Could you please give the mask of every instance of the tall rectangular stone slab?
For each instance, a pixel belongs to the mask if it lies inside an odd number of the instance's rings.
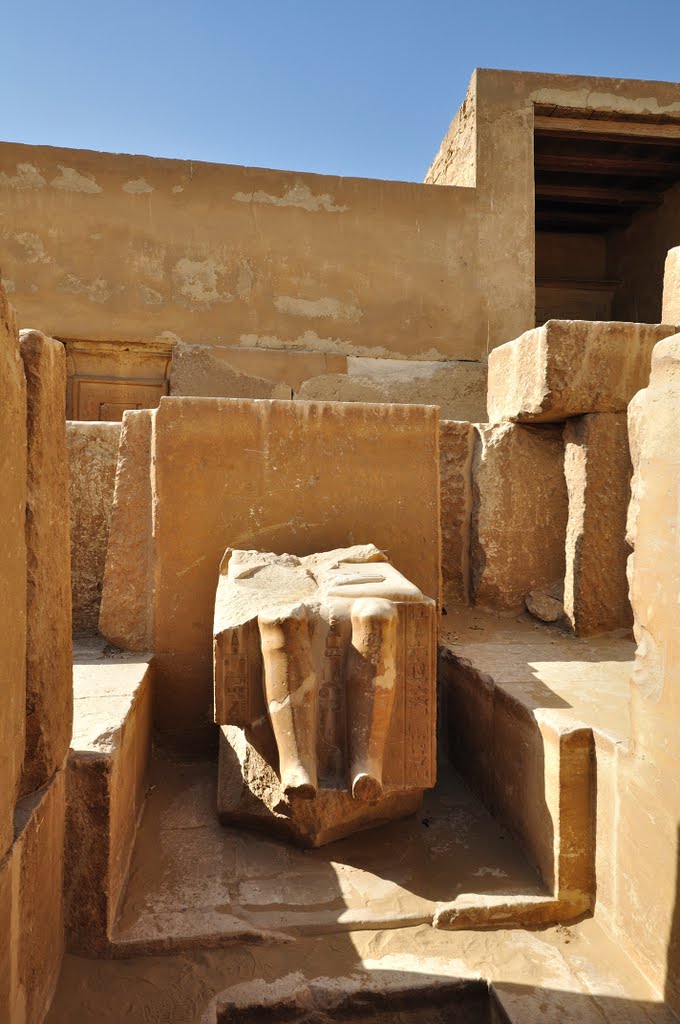
[[[498,425],[476,425],[475,451],[473,459],[471,535],[471,591],[473,603],[482,607],[503,611],[521,611],[526,595],[534,588],[563,578],[565,565],[565,538],[567,518],[567,495],[563,467],[562,430],[556,426],[535,427],[507,423]]]
[[[66,757],[70,743],[73,711],[72,672],[69,501],[69,483],[65,417],[66,363],[64,345],[33,330],[20,333],[20,347],[27,383],[27,416],[28,462],[26,518],[27,565],[26,730],[26,750],[21,788],[23,793],[32,792],[49,780]]]
[[[14,822],[14,842],[0,866],[0,1018],[6,1024],[38,1024],[43,1021],[50,1007],[59,976],[64,947],[63,883],[65,796],[64,770],[59,770],[46,786],[18,802]]]
[[[472,502],[472,459],[474,444],[474,429],[470,422],[443,420],[440,425],[441,522],[442,546],[442,600],[444,608],[460,603],[469,604],[470,592],[470,526]]]
[[[100,610],[99,628],[116,646],[133,651],[152,650],[152,606],[153,578],[151,456],[153,413],[148,410],[125,412],[122,423]]]
[[[678,932],[678,823],[680,819],[680,744],[680,635],[678,627],[678,593],[680,589],[680,550],[678,534],[678,496],[680,492],[680,449],[677,442],[680,413],[680,334],[665,340],[655,348],[649,385],[635,397],[628,410],[628,426],[634,471],[628,521],[628,538],[634,548],[628,567],[637,648],[631,688],[631,758],[620,775],[618,816],[618,940],[659,988],[674,1011],[680,1010],[680,944]]]
[[[631,627],[632,621],[626,574],[626,563],[630,550],[625,538],[632,469],[629,452],[626,413],[614,414],[591,414],[568,421],[565,428],[565,473],[569,502],[569,512],[566,535],[565,612],[575,633],[581,637]]]
[[[140,412],[125,417],[100,620],[101,631],[113,642],[126,648],[144,632],[156,654],[156,724],[165,735],[199,750],[205,737],[212,736],[212,625],[215,591],[221,558],[227,547],[251,548],[302,555],[370,541],[386,552],[392,563],[426,595],[440,600],[439,460],[438,413],[435,407],[180,398],[164,398],[150,417],[153,422],[151,450],[125,448],[126,424]],[[139,509],[153,508],[153,531],[149,531]],[[122,471],[125,450],[131,455],[127,483]],[[150,552],[152,571],[148,572],[144,551]],[[149,579],[154,590],[147,605]]]
[[[71,557],[72,608],[73,630],[77,633],[92,633],[97,631],[101,598],[101,593],[111,517],[121,425],[114,422],[81,422],[69,421],[67,425],[70,491]]]
[[[675,332],[673,326],[606,322],[549,320],[544,326],[530,331],[492,351],[489,356],[488,411],[490,421],[555,422],[587,413],[624,412],[636,391],[646,386],[649,376],[652,350],[655,344]]]
[[[2,639],[0,646],[0,828],[0,861],[12,842],[12,819],[23,762],[25,738],[26,610],[26,554],[25,531],[26,470],[26,390],[23,366],[19,352],[18,332],[14,312],[8,303],[0,283],[0,508],[0,606],[3,618]]]
[[[680,325],[680,246],[669,250],[665,263],[662,318],[665,323]]]

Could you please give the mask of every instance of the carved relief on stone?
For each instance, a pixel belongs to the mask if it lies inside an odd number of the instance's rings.
[[[369,544],[304,557],[228,549],[222,564],[217,592],[214,633],[215,719],[222,726],[218,799],[220,815],[225,822],[242,822],[269,827],[308,845],[319,845],[353,831],[416,811],[424,790],[435,784],[436,654],[436,605],[390,565],[382,552]]]

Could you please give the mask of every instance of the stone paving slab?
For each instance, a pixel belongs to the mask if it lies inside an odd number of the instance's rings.
[[[546,895],[536,875],[503,828],[497,824],[452,771],[441,773],[438,788],[427,796],[422,811],[415,817],[360,834],[315,850],[304,851],[256,833],[222,827],[216,818],[215,763],[176,764],[157,760],[152,767],[151,786],[131,865],[130,880],[112,942],[115,955],[221,945],[251,937],[289,941],[290,936],[379,927],[403,927],[432,921],[439,905],[455,900],[459,894],[502,894],[541,897]]]

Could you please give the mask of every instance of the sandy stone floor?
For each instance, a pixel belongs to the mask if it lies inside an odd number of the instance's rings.
[[[221,1001],[246,1003],[272,999],[278,990],[302,992],[308,987],[375,985],[375,972],[381,972],[380,986],[436,984],[451,977],[476,984],[486,982],[513,1024],[677,1024],[677,1020],[664,1006],[660,997],[591,919],[570,927],[560,926],[540,931],[515,930],[442,932],[425,925],[400,929],[340,933],[294,939],[288,944],[244,944],[227,948],[119,960],[95,961],[66,956],[59,985],[47,1024],[208,1024],[212,1018],[205,1012],[216,996]],[[424,1024],[435,1019],[424,1010],[420,1019]],[[270,1011],[259,1021],[282,1019]]]
[[[289,941],[292,934],[310,934],[357,928],[395,927],[430,922],[437,903],[449,901],[462,893],[503,893],[539,895],[545,892],[536,874],[501,825],[493,819],[451,770],[442,772],[437,789],[426,797],[422,812],[413,818],[361,833],[319,849],[304,851],[252,832],[221,827],[216,817],[215,764],[207,763],[179,765],[157,760],[152,767],[149,795],[132,862],[130,880],[115,935],[119,953],[177,950],[195,945],[216,946],[266,935],[269,941]]]

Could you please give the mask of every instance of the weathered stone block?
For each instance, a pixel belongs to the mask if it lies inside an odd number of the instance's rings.
[[[220,572],[215,609],[215,720],[222,725],[218,809],[224,823],[254,824],[288,836],[304,845],[319,846],[358,830],[414,812],[425,788],[433,787],[436,777],[436,606],[388,563],[385,555],[371,544],[300,557],[252,551],[227,551]]]
[[[100,630],[117,646],[155,651],[158,676],[155,721],[167,735],[191,737],[192,748],[210,741],[211,669],[211,650],[215,584],[226,547],[290,551],[298,556],[372,540],[391,557],[392,563],[427,596],[439,600],[440,582],[438,410],[434,407],[178,398],[163,398],[157,411],[125,414],[100,619]],[[134,446],[128,437],[131,423],[147,416],[144,441]],[[166,680],[166,668],[181,661],[181,671]]]
[[[20,347],[27,383],[28,476],[27,480],[26,535],[28,563],[27,594],[26,705],[26,750],[21,788],[23,793],[31,792],[46,782],[63,762],[69,748],[72,724],[72,676],[69,493],[65,416],[66,365],[63,345],[37,331],[20,331]]]
[[[2,926],[0,941],[0,1020],[9,1024],[25,1024],[43,1021],[49,1009],[58,980],[64,948],[63,887],[65,788],[64,771],[60,769],[46,786],[24,798],[17,805],[14,824],[15,840],[0,868],[0,922]]]
[[[566,535],[565,611],[575,633],[584,636],[630,627],[632,622],[626,574],[626,563],[630,550],[625,538],[632,468],[629,454],[626,413],[616,414],[592,414],[570,420],[565,427],[565,473],[569,503],[569,511]]]
[[[662,318],[665,323],[680,325],[680,246],[669,250],[665,263]]]
[[[243,366],[243,354],[231,354],[232,350],[198,345],[177,345],[173,351],[170,384],[170,394],[178,396],[265,398],[291,399],[292,395],[291,387],[279,381],[273,381],[263,370],[263,352],[259,352],[259,364],[253,360],[253,366]]]
[[[152,412],[148,410],[125,412],[122,423],[117,468],[100,608],[99,630],[114,644],[124,649],[142,651],[152,649],[152,524],[151,461]]]
[[[353,357],[348,357],[346,372],[336,372],[306,380],[295,394],[297,399],[355,402],[369,402],[437,405],[444,419],[464,421],[482,421],[486,419],[487,366],[486,361],[425,361]]]
[[[489,356],[488,408],[490,421],[554,422],[586,413],[623,412],[634,394],[648,382],[652,349],[657,342],[675,332],[672,326],[608,322],[550,320],[542,327],[530,331],[492,351]]]
[[[476,426],[475,451],[473,461],[473,490],[471,528],[471,588],[473,603],[487,608],[510,611],[523,609],[527,594],[536,587],[562,578],[565,564],[565,539],[567,516],[567,494],[564,476],[562,430],[558,427],[536,427],[509,424]]]
[[[170,395],[177,396],[267,398],[289,399],[303,387],[304,383],[331,374],[346,375],[349,361],[345,355],[313,351],[238,347],[232,348],[202,345],[186,345],[177,343],[173,349],[170,383]]]
[[[116,468],[121,427],[119,423],[107,422],[72,422],[67,422],[67,442],[69,462],[70,496],[72,612],[74,632],[97,632],[104,570],[113,501]]]
[[[470,525],[472,502],[472,459],[474,444],[474,430],[471,423],[445,420],[440,423],[440,480],[441,502],[442,570],[442,600],[444,608],[457,603],[469,603],[470,591]]]
[[[12,821],[24,756],[25,736],[26,624],[26,566],[25,511],[27,470],[26,453],[26,391],[24,371],[19,352],[18,332],[14,313],[0,284],[0,438],[0,523],[0,606],[3,618],[2,641],[0,645],[1,710],[0,717],[0,861],[12,842],[13,830]]]

